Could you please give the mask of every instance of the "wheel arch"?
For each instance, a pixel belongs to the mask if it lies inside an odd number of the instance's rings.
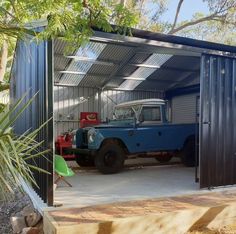
[[[108,139],[104,139],[101,143],[100,148],[106,144],[117,144],[121,146],[124,150],[125,154],[128,154],[129,152],[129,151],[125,143],[119,138],[106,138]]]
[[[196,138],[195,134],[192,134],[186,137],[183,145],[182,147],[183,149],[185,145],[190,141],[194,140],[195,142],[195,136]]]

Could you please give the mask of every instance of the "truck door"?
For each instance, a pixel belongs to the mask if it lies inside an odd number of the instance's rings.
[[[163,147],[163,141],[159,141],[163,136],[163,129],[159,129],[162,123],[162,119],[163,117],[161,113],[161,107],[159,106],[143,106],[142,109],[140,117],[142,122],[139,129],[139,136],[142,136],[145,141],[145,150],[150,151],[155,151],[160,149],[160,147]]]

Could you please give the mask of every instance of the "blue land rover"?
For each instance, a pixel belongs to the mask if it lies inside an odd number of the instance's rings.
[[[196,124],[174,124],[168,121],[166,115],[166,108],[165,101],[160,99],[144,99],[123,103],[116,106],[113,115],[113,119],[108,121],[108,123],[86,128],[78,129],[74,137],[74,151],[77,163],[81,166],[90,166],[94,165],[101,172],[105,174],[117,173],[123,168],[125,160],[131,156],[140,156],[151,155],[161,162],[167,162],[174,156],[181,155],[182,161],[186,166],[194,166],[195,162],[195,140]]]

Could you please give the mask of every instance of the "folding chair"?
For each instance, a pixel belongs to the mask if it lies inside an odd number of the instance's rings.
[[[66,162],[63,157],[59,155],[55,155],[55,171],[58,176],[58,177],[55,181],[55,182],[53,183],[58,184],[59,181],[62,180],[69,186],[72,187],[72,185],[67,181],[66,181],[65,177],[70,177],[76,174],[68,167],[68,166]]]

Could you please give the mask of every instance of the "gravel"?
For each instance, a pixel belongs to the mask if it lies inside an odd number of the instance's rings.
[[[1,202],[0,200],[0,233],[3,234],[12,234],[13,232],[10,222],[10,217],[13,216],[17,216],[21,215],[19,213],[24,207],[28,206],[32,206],[33,209],[33,205],[28,195],[16,190],[14,195],[12,199],[7,202]]]

